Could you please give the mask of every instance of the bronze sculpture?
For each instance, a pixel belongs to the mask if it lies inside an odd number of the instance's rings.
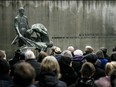
[[[49,37],[47,31],[47,30],[44,25],[39,23],[35,24],[32,25],[30,29],[29,27],[28,20],[26,16],[24,14],[24,9],[25,8],[21,7],[19,9],[19,15],[16,16],[14,22],[15,28],[17,35],[13,41],[12,40],[12,44],[15,44],[18,40],[19,47],[25,46],[28,47],[34,47],[42,50],[46,50],[48,47],[52,47],[53,43],[51,41],[50,43]],[[33,35],[34,33],[35,34],[34,36],[36,37],[33,37]]]

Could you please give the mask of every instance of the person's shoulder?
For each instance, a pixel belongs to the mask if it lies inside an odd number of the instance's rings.
[[[62,81],[59,80],[56,86],[57,87],[67,87],[66,83]]]
[[[28,86],[31,87],[38,87],[36,86],[32,84],[33,85]]]

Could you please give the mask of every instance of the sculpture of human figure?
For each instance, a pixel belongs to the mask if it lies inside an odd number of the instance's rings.
[[[42,24],[41,23],[37,23],[32,25],[30,30],[32,31],[32,34],[33,32],[36,32],[36,33],[38,36],[37,36],[37,39],[41,39],[36,42],[44,42],[44,43],[50,42],[48,34],[46,27]],[[38,34],[39,34],[39,35]]]
[[[29,45],[33,46],[33,44],[37,44],[35,45],[40,47],[38,48],[43,48],[50,47],[52,45],[50,43],[50,46],[49,47],[49,42],[50,42],[49,37],[47,31],[48,30],[44,27],[45,26],[39,23],[35,24],[32,25],[31,30],[29,27],[28,20],[26,16],[24,14],[24,8],[22,7],[19,8],[19,13],[15,18],[14,22],[15,28],[17,35],[13,41],[12,40],[12,44],[13,44],[18,41],[18,46],[21,47],[24,45],[31,46]],[[35,32],[36,32],[37,38],[36,36],[34,40],[32,37],[31,37],[34,31]],[[35,43],[38,42],[40,43]]]
[[[28,37],[28,35],[27,31],[29,28],[29,26],[27,16],[24,15],[24,8],[22,7],[20,7],[18,11],[19,11],[19,14],[15,17],[14,21],[15,29],[19,37],[24,36],[24,37]],[[23,44],[22,40],[19,39],[19,47],[23,45],[24,43]],[[17,37],[16,38],[17,40]]]

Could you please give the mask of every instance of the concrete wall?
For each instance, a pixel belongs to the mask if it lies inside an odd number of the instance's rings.
[[[6,52],[9,58],[13,55],[15,49],[16,51],[17,47],[18,46],[11,46],[11,43],[14,38],[16,34],[14,28],[14,18],[18,13],[18,9],[20,6],[24,6],[25,10],[25,15],[27,15],[29,22],[30,26],[35,23],[42,23],[48,29],[50,40],[54,41],[54,45],[61,47],[62,49],[66,49],[69,45],[73,45],[76,49],[78,48],[84,50],[85,45],[90,45],[94,47],[96,51],[97,49],[98,51],[99,47],[104,46],[108,48],[110,50],[109,53],[111,52],[112,47],[114,47],[116,42],[116,1],[110,1],[104,0],[94,1],[90,0],[86,1],[77,0],[72,1],[72,0],[67,1],[65,0],[51,1],[53,0],[35,1],[12,1],[8,0],[10,1],[0,1],[0,43],[0,49],[6,50]]]

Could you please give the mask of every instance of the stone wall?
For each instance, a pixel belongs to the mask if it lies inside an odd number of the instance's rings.
[[[13,1],[7,0],[9,1],[0,1],[0,38],[1,42],[0,45],[0,49],[6,50],[6,52],[9,58],[13,55],[14,52],[17,48],[17,46],[11,46],[12,41],[16,35],[16,33],[14,29],[14,18],[18,13],[18,9],[20,6],[24,6],[25,10],[25,14],[28,18],[30,27],[33,24],[38,23],[42,23],[48,29],[50,40],[54,42],[54,45],[58,46],[62,49],[66,49],[69,45],[73,45],[76,49],[80,49],[84,50],[85,45],[90,45],[94,47],[96,51],[97,50],[102,46],[108,48],[110,54],[112,47],[116,46],[115,45],[116,41],[116,10],[115,12],[116,6],[116,1],[94,0],[95,1],[89,0],[85,1],[77,0],[71,1],[73,0],[59,0],[55,1],[51,0],[31,1],[32,0],[26,1],[17,1]]]

